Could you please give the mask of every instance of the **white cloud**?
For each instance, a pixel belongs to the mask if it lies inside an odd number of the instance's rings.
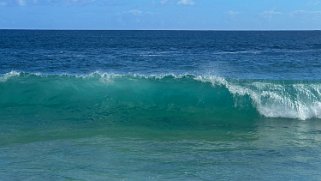
[[[320,17],[321,15],[321,10],[319,11],[301,10],[296,10],[288,12],[283,12],[272,10],[268,10],[270,11],[265,11],[261,13],[261,17],[262,15],[264,18],[271,19],[275,16],[280,16],[295,17],[303,16],[312,18],[313,17]]]
[[[283,13],[278,11],[272,10],[268,10],[270,11],[265,11],[260,14],[263,16],[263,17],[271,19],[271,18],[275,16],[282,15]]]
[[[0,6],[6,6],[8,4],[5,2],[0,1]]]
[[[236,16],[240,14],[240,12],[231,10],[230,10],[226,12],[226,14],[232,17]]]
[[[297,11],[292,11],[294,12],[290,13],[290,15],[295,16],[310,15],[315,15],[320,16],[321,15],[321,11],[314,11],[300,10],[295,10]]]
[[[24,0],[17,0],[17,4],[20,6],[25,6],[26,5],[26,1]]]
[[[72,3],[88,3],[95,2],[95,0],[65,0],[68,1]]]
[[[136,9],[132,9],[126,12],[130,14],[132,15],[137,16],[144,14],[143,13],[141,10]]]
[[[160,4],[164,5],[167,4],[173,4],[175,3],[179,5],[193,5],[195,4],[194,0],[160,0]]]
[[[167,3],[169,0],[160,0],[160,2],[162,5]]]
[[[194,5],[195,4],[193,0],[179,0],[177,3],[177,4],[182,5]]]
[[[321,4],[321,0],[310,0],[308,3],[309,6],[317,6]]]
[[[50,4],[48,5],[55,4],[62,4],[66,3],[73,4],[82,4],[98,2],[99,1],[93,0],[0,0],[0,6],[16,5],[17,6],[24,6],[38,4]],[[110,0],[106,1],[107,2]],[[100,1],[103,2],[105,1]]]

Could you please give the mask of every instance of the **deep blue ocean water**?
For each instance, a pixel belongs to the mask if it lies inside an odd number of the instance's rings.
[[[25,30],[0,30],[0,180],[185,180],[321,180],[321,31],[47,31]]]

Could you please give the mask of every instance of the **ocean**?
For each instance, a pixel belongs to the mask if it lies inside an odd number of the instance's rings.
[[[80,31],[0,30],[0,180],[321,180],[321,31]]]

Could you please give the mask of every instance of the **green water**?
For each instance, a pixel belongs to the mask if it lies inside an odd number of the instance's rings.
[[[215,77],[175,76],[102,75],[94,74],[87,76],[55,75],[40,75],[22,73],[3,76],[0,85],[0,124],[1,128],[0,139],[0,180],[20,180],[24,179],[37,180],[109,180],[289,180],[321,180],[321,164],[320,159],[321,147],[321,123],[318,117],[318,98],[321,87],[318,82],[312,82],[245,80],[227,80]]]

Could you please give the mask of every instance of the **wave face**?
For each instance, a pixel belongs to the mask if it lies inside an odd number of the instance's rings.
[[[172,75],[126,75],[102,73],[93,73],[85,75],[49,75],[14,72],[10,72],[0,77],[0,113],[2,119],[39,120],[74,120],[78,119],[108,121],[112,124],[116,123],[153,125],[156,121],[172,125],[201,124],[210,124],[215,121],[251,120],[262,116],[269,118],[290,118],[304,120],[314,118],[321,118],[321,83],[317,82],[287,81],[243,80],[235,80],[212,76]]]

